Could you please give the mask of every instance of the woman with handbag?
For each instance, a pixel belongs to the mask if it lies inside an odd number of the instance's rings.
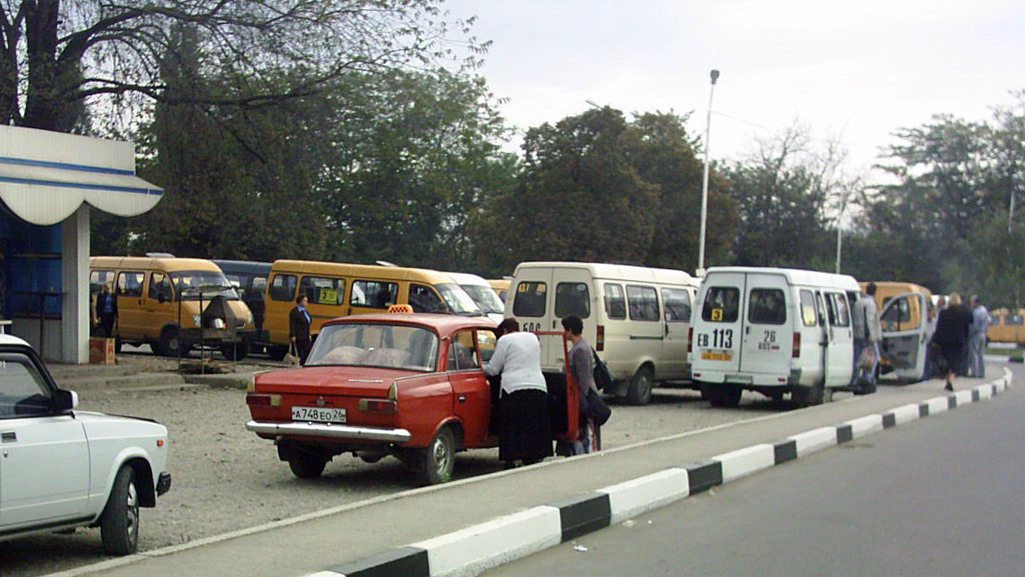
[[[581,400],[580,433],[579,441],[574,444],[574,454],[588,453],[601,450],[600,427],[608,417],[609,411],[596,386],[594,375],[595,360],[592,347],[582,336],[583,326],[582,319],[576,315],[569,315],[561,320],[566,336],[573,344],[569,354],[569,369],[578,384]]]

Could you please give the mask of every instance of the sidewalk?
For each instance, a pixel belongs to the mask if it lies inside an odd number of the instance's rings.
[[[878,394],[844,399],[817,407],[767,416],[582,457],[549,460],[541,464],[434,487],[418,489],[349,506],[340,507],[227,535],[106,562],[55,575],[66,577],[100,571],[105,575],[120,577],[160,575],[197,576],[297,577],[303,575],[468,575],[561,542],[768,467],[930,415],[990,398],[1009,387],[1010,375],[1002,366],[990,365],[990,379],[958,379],[958,393],[945,395],[939,380],[902,387],[881,387]]]

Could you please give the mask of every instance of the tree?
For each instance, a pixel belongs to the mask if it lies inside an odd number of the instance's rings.
[[[643,181],[631,160],[638,147],[637,132],[631,129],[621,112],[606,107],[563,119],[554,126],[547,124],[528,130],[523,146],[523,169],[516,189],[493,200],[485,218],[490,225],[479,247],[483,266],[495,272],[511,271],[517,263],[528,260],[554,260],[644,262],[651,245],[658,213],[658,186]]]
[[[515,163],[509,154],[500,151],[497,143],[505,137],[506,129],[495,107],[495,102],[483,80],[441,70],[430,72],[394,72],[376,75],[354,75],[337,84],[326,105],[340,112],[328,121],[325,137],[331,144],[327,153],[326,176],[318,186],[331,218],[330,227],[342,241],[345,250],[332,256],[361,262],[390,261],[399,264],[463,270],[475,269],[471,231],[478,210],[495,192],[511,185]]]
[[[652,213],[655,223],[655,229],[645,262],[650,266],[694,271],[698,264],[703,163],[698,157],[698,143],[687,134],[684,124],[690,115],[678,116],[673,114],[645,113],[636,117],[631,129],[637,132],[638,148],[632,152],[633,162],[644,181],[659,186],[658,211]],[[736,202],[724,193],[729,184],[713,171],[710,178],[706,238],[706,262],[723,265],[731,262],[734,234],[739,224]]]
[[[246,1],[206,0],[88,0],[6,0],[0,4],[0,123],[60,131],[81,130],[81,113],[88,102],[113,119],[138,120],[125,109],[146,102],[183,103],[172,100],[159,73],[160,65],[175,48],[174,26],[188,25],[196,29],[202,76],[217,72],[232,90],[215,94],[192,93],[186,102],[249,108],[277,105],[284,100],[317,92],[323,84],[348,72],[392,67],[409,62],[427,62],[451,54],[446,39],[454,27],[467,36],[469,22],[446,22],[436,0],[258,0]],[[487,48],[470,36],[468,40],[471,52]],[[284,70],[292,71],[287,85],[279,84]]]
[[[835,159],[817,157],[810,149],[810,138],[805,128],[794,125],[772,139],[761,142],[757,155],[745,164],[736,163],[726,173],[732,185],[730,195],[739,205],[741,224],[735,245],[736,264],[744,266],[775,266],[833,270],[832,236],[828,229],[827,205],[830,198],[830,170],[836,163]]]

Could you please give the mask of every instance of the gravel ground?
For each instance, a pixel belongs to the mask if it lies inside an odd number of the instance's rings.
[[[414,478],[392,457],[370,465],[348,455],[336,457],[318,480],[299,480],[292,475],[286,463],[279,461],[272,443],[244,430],[243,423],[249,419],[243,391],[206,388],[181,390],[177,388],[158,392],[81,390],[79,409],[152,418],[169,427],[171,442],[169,468],[173,477],[172,490],[160,499],[157,508],[142,511],[140,550],[149,550],[183,543],[331,507],[353,503],[414,488]],[[613,418],[603,429],[604,448],[613,448],[780,411],[781,405],[771,403],[758,396],[746,397],[740,410],[712,409],[695,392],[688,389],[656,388],[651,405],[641,407],[613,405]],[[0,577],[35,576],[95,562],[103,558],[98,529],[81,529],[70,535],[44,534],[0,544]],[[456,465],[456,479],[499,471],[496,449],[460,453]],[[127,355],[123,362],[143,364],[147,370],[160,370],[170,362],[147,355]]]

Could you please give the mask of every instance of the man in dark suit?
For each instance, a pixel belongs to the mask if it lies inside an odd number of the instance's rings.
[[[307,310],[308,300],[307,296],[301,294],[296,300],[297,306],[290,311],[289,318],[289,332],[290,340],[293,344],[300,359],[300,365],[304,365],[306,361],[312,345],[310,329],[311,325],[311,316]]]

